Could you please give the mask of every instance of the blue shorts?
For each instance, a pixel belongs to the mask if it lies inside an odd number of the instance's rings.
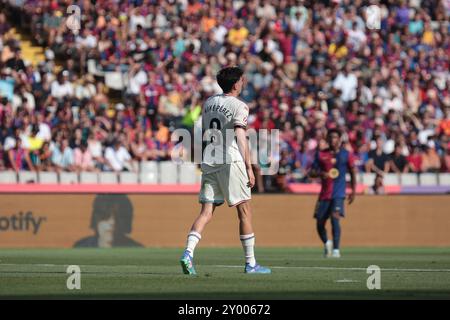
[[[314,214],[314,218],[318,219],[319,220],[325,220],[329,218],[334,212],[339,213],[340,216],[343,217],[345,216],[344,209],[344,203],[345,199],[343,198],[335,198],[337,199],[325,200],[318,200],[316,206]]]

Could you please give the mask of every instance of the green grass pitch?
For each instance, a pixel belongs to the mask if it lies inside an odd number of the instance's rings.
[[[341,259],[324,259],[320,249],[309,249],[257,248],[256,252],[259,263],[273,268],[271,275],[247,275],[243,273],[243,254],[240,248],[200,248],[196,252],[195,259],[198,276],[188,276],[181,273],[181,268],[178,261],[182,250],[150,248],[144,249],[0,249],[0,298],[56,298],[70,299],[75,298],[166,299],[450,299],[450,248],[343,248]],[[69,276],[66,271],[68,265],[79,265],[81,269],[81,290],[67,290],[66,283]],[[381,269],[381,290],[368,290],[366,285],[368,276],[366,269],[370,265],[378,265]]]

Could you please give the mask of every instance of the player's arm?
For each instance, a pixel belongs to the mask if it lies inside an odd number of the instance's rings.
[[[244,161],[246,167],[246,171],[249,179],[248,185],[251,189],[255,184],[255,179],[251,164],[251,160],[247,137],[246,135],[247,121],[249,111],[247,106],[245,104],[238,108],[233,118],[233,122],[238,148],[241,154]]]
[[[356,193],[356,167],[354,163],[354,158],[352,154],[350,152],[348,162],[348,169],[350,174],[350,178],[351,192],[348,198],[348,200],[349,204],[353,203]]]
[[[319,151],[317,151],[315,155],[314,160],[311,166],[307,173],[307,176],[314,179],[319,178],[325,179],[328,178],[328,174],[327,172],[323,172],[320,170],[319,157]]]
[[[250,188],[254,186],[255,182],[255,179],[251,164],[250,154],[246,133],[246,129],[241,126],[235,126],[235,133],[238,147],[244,161],[249,181],[248,185]]]

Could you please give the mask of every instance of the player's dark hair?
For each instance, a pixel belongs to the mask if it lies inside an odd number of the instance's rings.
[[[335,133],[337,134],[339,138],[341,138],[341,134],[342,135],[340,131],[340,130],[333,128],[334,129],[329,129],[327,133],[327,137],[330,137],[331,135],[331,134]]]
[[[232,66],[234,67],[228,67],[221,69],[218,73],[216,77],[218,83],[224,93],[228,93],[232,90],[235,83],[237,83],[244,73],[242,69],[236,66]]]

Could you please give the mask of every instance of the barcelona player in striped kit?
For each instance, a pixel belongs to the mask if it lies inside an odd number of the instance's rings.
[[[352,154],[341,145],[341,133],[337,130],[333,129],[328,131],[327,136],[328,148],[321,150],[317,150],[310,174],[311,177],[320,177],[321,181],[321,189],[314,214],[318,234],[324,244],[326,257],[340,258],[340,253],[339,249],[341,232],[340,218],[344,216],[344,205],[346,194],[346,177],[347,171],[350,175],[351,191],[348,197],[348,203],[350,204],[354,201],[356,190],[356,171]],[[332,228],[332,242],[328,238],[325,226],[328,219],[330,219]]]

